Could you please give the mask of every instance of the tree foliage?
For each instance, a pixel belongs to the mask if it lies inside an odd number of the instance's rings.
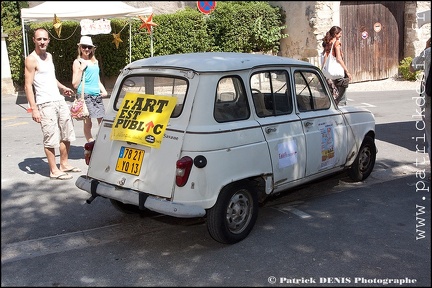
[[[421,71],[417,71],[411,72],[410,69],[411,64],[413,59],[411,58],[413,57],[406,57],[400,61],[400,65],[398,66],[400,75],[401,75],[404,80],[412,81],[417,80],[417,79],[421,73]]]
[[[1,22],[2,28],[6,31],[21,26],[20,14],[21,8],[28,8],[28,2],[26,1],[2,1],[1,4]]]
[[[280,40],[288,36],[281,32],[287,27],[283,25],[285,22],[285,16],[280,8],[270,6],[267,2],[261,1],[241,1],[237,2],[229,1],[220,1],[215,11],[210,14],[208,21],[208,31],[215,41],[213,51],[252,52],[263,52],[271,51],[276,54],[279,49]]]

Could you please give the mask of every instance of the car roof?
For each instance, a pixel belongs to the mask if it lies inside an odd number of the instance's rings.
[[[270,55],[229,52],[200,52],[198,53],[172,54],[173,55],[156,56],[135,61],[127,65],[124,69],[134,69],[146,67],[161,67],[172,68],[191,69],[197,72],[206,72],[227,71],[242,70],[264,65],[291,65],[314,66],[311,63],[290,58]]]

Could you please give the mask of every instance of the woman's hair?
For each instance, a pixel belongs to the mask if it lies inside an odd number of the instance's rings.
[[[322,40],[322,45],[324,49],[323,53],[330,51],[331,48],[330,45],[327,45],[332,39],[336,37],[336,35],[340,33],[343,30],[338,26],[333,26],[326,34],[324,38]]]

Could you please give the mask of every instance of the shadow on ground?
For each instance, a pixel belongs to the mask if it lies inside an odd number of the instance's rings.
[[[422,126],[416,127],[416,121],[409,121],[407,122],[399,122],[379,124],[376,125],[376,139],[396,145],[407,149],[411,151],[415,151],[416,145],[416,137],[422,137],[424,132],[418,129]]]
[[[18,168],[28,174],[38,174],[45,177],[49,177],[49,169],[46,157],[35,157],[31,158],[25,158],[22,162],[18,163]],[[75,146],[71,145],[69,156],[69,159],[79,160],[80,159],[84,160],[84,148],[81,146]]]

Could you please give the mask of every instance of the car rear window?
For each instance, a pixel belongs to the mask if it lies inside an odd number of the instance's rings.
[[[124,79],[115,101],[114,109],[118,111],[127,92],[147,94],[157,96],[169,96],[177,98],[176,107],[171,115],[171,119],[177,117],[181,114],[188,88],[188,81],[182,78],[176,77],[141,75],[134,75]]]

